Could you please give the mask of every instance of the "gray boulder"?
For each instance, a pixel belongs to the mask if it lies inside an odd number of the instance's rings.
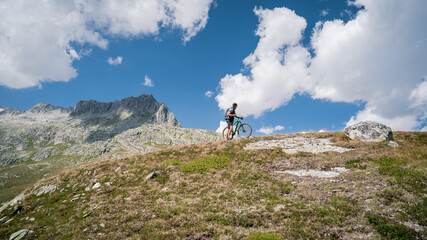
[[[351,139],[358,139],[362,141],[373,142],[388,140],[390,141],[393,140],[393,136],[391,128],[383,124],[375,122],[369,121],[365,121],[346,127],[343,132]]]
[[[27,229],[23,229],[14,233],[10,236],[9,240],[16,240],[23,239],[30,231]]]

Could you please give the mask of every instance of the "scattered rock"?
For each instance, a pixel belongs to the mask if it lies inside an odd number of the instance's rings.
[[[408,227],[415,230],[417,232],[423,232],[427,229],[426,228],[416,223],[406,222],[403,223],[403,224]]]
[[[286,206],[281,204],[277,205],[274,209],[275,212],[279,211],[286,208]]]
[[[311,170],[313,169],[307,170],[295,170],[277,171],[274,172],[278,173],[285,173],[294,175],[299,176],[307,176],[323,178],[330,178],[339,176],[341,173],[349,171],[348,170],[348,169],[341,167],[335,167],[337,168],[332,168],[331,171]]]
[[[101,185],[98,181],[97,184],[96,182],[92,188],[93,189],[98,189]]]
[[[43,186],[37,189],[33,192],[36,196],[41,196],[39,195],[50,193],[56,190],[57,186],[55,185],[46,185],[48,186]]]
[[[103,228],[105,228],[105,224],[103,223],[102,223],[99,225]]]
[[[358,139],[362,141],[366,141],[370,142],[373,141],[375,142],[387,140],[393,140],[393,136],[391,128],[383,124],[375,122],[370,121],[366,121],[364,122],[360,122],[356,124],[349,126],[344,129],[344,133],[351,139]]]
[[[90,191],[90,187],[86,187],[85,190],[86,191]]]
[[[388,145],[391,147],[396,148],[394,147],[399,147],[399,144],[393,141],[390,141]]]
[[[21,194],[17,196],[13,199],[8,202],[4,203],[0,208],[0,212],[1,212],[5,209],[11,206],[15,206],[16,205],[22,201],[24,199],[25,195],[26,194],[22,193]]]
[[[147,180],[150,179],[154,178],[159,174],[155,171],[151,172],[151,173],[147,175],[145,179]]]
[[[341,153],[352,150],[350,149],[335,146],[334,147],[329,139],[322,139],[299,137],[293,137],[291,138],[287,138],[276,140],[266,140],[250,143],[245,146],[245,149],[263,149],[278,148],[276,147],[282,148],[284,152],[291,154],[297,153],[298,152],[302,152],[319,153],[323,152],[334,151]]]
[[[10,236],[9,240],[16,240],[23,239],[29,232],[29,230],[27,229],[24,229],[20,230],[14,233]]]

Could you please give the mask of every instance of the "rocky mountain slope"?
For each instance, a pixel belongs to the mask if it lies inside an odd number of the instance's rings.
[[[119,159],[92,162],[73,170],[63,172],[48,179],[43,180],[0,209],[0,238],[8,238],[13,234],[25,235],[31,239],[246,239],[427,239],[427,133],[394,132],[394,139],[399,147],[390,146],[388,141],[376,142],[362,142],[358,140],[351,140],[342,133],[312,133],[204,143],[193,145],[169,147],[161,151],[135,155]]]
[[[106,158],[115,158],[162,149],[168,146],[179,144],[191,144],[201,142],[219,140],[219,135],[211,131],[195,129],[183,129],[173,114],[165,104],[157,102],[152,95],[142,95],[138,97],[129,97],[118,101],[106,103],[91,100],[78,102],[75,107],[64,108],[55,106],[42,102],[23,112],[16,109],[0,107],[0,202],[11,198],[29,184],[48,175],[84,162]]]

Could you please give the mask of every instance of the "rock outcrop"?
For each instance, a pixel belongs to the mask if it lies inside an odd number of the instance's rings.
[[[8,114],[11,115],[15,115],[21,113],[21,111],[17,108],[9,108],[1,106],[0,107],[0,115],[4,115]]]
[[[391,128],[383,124],[375,122],[369,121],[365,121],[346,127],[343,132],[351,139],[358,139],[362,141],[373,141],[375,142],[389,140],[389,141],[393,140],[393,134]]]
[[[116,124],[120,133],[123,128],[133,128],[145,124],[164,124],[172,126],[180,127],[179,123],[176,119],[174,114],[170,111],[164,103],[158,103],[152,95],[144,94],[138,97],[130,97],[120,100],[122,101],[108,102],[98,102],[94,100],[84,101],[78,102],[70,114],[71,117],[80,119],[89,124],[98,124],[109,125]]]

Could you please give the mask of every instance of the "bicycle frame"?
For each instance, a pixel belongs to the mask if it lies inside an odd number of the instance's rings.
[[[240,122],[240,118],[238,118],[238,120],[232,125],[236,125],[235,126],[231,133],[233,137],[235,135],[239,126]]]

